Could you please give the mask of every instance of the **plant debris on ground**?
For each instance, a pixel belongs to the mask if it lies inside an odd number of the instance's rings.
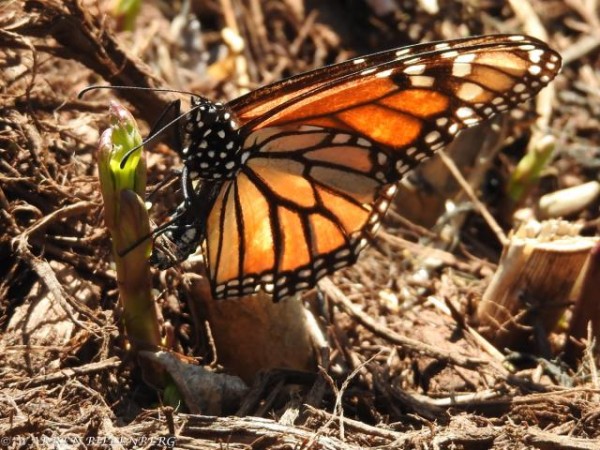
[[[542,195],[598,180],[600,172],[600,8],[595,2],[576,0],[485,2],[388,1],[208,0],[174,2],[146,1],[132,21],[115,13],[113,2],[78,0],[16,0],[0,4],[0,256],[0,448],[101,448],[328,449],[396,448],[485,449],[600,449],[600,378],[593,330],[583,334],[577,360],[563,359],[572,338],[567,332],[573,297],[564,298],[565,315],[541,344],[517,351],[494,347],[475,319],[478,306],[501,259],[502,235],[517,227],[514,219],[519,213],[533,218]],[[563,70],[554,83],[544,134],[554,136],[552,155],[518,201],[508,197],[507,184],[535,135],[540,114],[532,103],[463,135],[457,149],[478,159],[481,146],[492,149],[484,170],[472,165],[466,177],[482,205],[475,207],[451,174],[442,177],[454,192],[435,184],[442,163],[437,159],[410,176],[397,197],[382,230],[356,265],[338,272],[305,298],[328,345],[327,366],[310,373],[271,370],[255,378],[242,398],[221,415],[198,414],[164,405],[163,398],[144,378],[124,336],[109,235],[105,227],[95,156],[101,131],[109,126],[108,105],[115,97],[125,103],[147,134],[170,101],[187,97],[158,91],[100,90],[77,97],[89,85],[156,87],[188,91],[225,102],[267,83],[356,56],[414,43],[489,33],[545,34],[545,40],[563,56]],[[157,301],[174,351],[215,372],[222,371],[204,318],[194,313],[186,271],[178,267],[152,274]],[[166,139],[151,144],[147,153],[148,185],[153,187],[181,165]],[[597,196],[565,217],[586,237],[598,235],[600,203]],[[178,202],[176,192],[159,192],[150,214],[160,224]],[[499,223],[493,230],[480,213],[483,209]],[[451,196],[455,209],[446,209]]]

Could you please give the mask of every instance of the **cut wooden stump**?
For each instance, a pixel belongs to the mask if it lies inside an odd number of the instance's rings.
[[[552,331],[571,303],[575,284],[597,239],[577,235],[579,227],[569,222],[553,220],[541,223],[533,221],[522,226],[512,235],[508,244],[504,249],[498,269],[483,296],[477,312],[481,333],[498,347],[532,351],[531,340],[534,334],[544,336]]]
[[[581,284],[581,288],[574,307],[573,316],[570,323],[568,335],[569,339],[566,344],[565,351],[565,360],[575,368],[578,363],[583,357],[585,349],[584,339],[588,339],[587,346],[593,346],[592,352],[597,358],[600,354],[598,343],[600,340],[600,294],[599,290],[600,284],[600,243],[596,243],[590,253],[590,257],[587,264],[584,277]]]

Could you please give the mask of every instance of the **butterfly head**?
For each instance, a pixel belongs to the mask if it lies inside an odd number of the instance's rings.
[[[211,180],[229,178],[234,177],[239,170],[240,162],[239,152],[241,147],[241,140],[238,125],[231,111],[227,106],[220,103],[214,103],[202,97],[192,97],[192,107],[186,118],[183,133],[184,144],[180,154],[192,177]]]

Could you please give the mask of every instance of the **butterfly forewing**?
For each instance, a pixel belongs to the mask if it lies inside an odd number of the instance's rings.
[[[345,130],[365,136],[384,146],[396,149],[395,160],[399,165],[399,176],[406,167],[403,162],[412,155],[429,154],[449,143],[460,129],[474,125],[498,112],[514,107],[534,95],[554,77],[560,65],[558,56],[541,44],[512,40],[507,42],[478,44],[473,46],[465,45],[459,49],[450,47],[378,65],[347,76],[341,81],[337,80],[330,86],[317,88],[308,95],[304,94],[288,102],[269,115],[263,116],[260,123],[254,123],[257,127],[279,126],[289,124],[306,124]]]
[[[378,227],[395,191],[395,183],[409,170],[452,140],[460,130],[513,107],[534,95],[554,77],[560,68],[560,56],[540,41],[524,36],[497,35],[418,45],[373,55],[310,72],[260,89],[228,104],[241,126],[240,168],[236,175],[222,184],[206,223],[206,252],[213,293],[218,298],[250,294],[261,288],[271,293],[276,301],[312,286],[322,277],[355,262],[367,239]]]
[[[559,67],[547,68],[541,63],[541,56],[548,54],[547,58],[555,58],[559,63],[560,57],[543,42],[529,36],[515,35],[491,35],[419,44],[381,52],[301,74],[261,88],[232,101],[229,105],[239,118],[252,126],[263,127],[262,122],[275,111],[283,109],[305,98],[320,98],[320,92],[328,91],[342,84],[357,78],[372,80],[390,68],[420,67],[414,56],[421,58],[425,64],[439,57],[444,58],[462,55],[472,51],[484,52],[490,49],[506,48],[512,51],[520,47],[523,52],[534,50],[531,56],[536,59],[540,56],[539,68],[549,76],[548,81],[543,81],[543,73],[538,75],[545,84],[557,73]],[[539,54],[540,49],[543,53]]]

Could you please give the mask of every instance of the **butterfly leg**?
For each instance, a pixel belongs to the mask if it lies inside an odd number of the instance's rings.
[[[151,263],[161,269],[165,269],[173,266],[181,262],[194,252],[201,240],[201,235],[198,231],[200,227],[200,216],[194,213],[194,205],[198,202],[197,195],[193,188],[187,168],[184,165],[184,169],[180,172],[181,186],[184,200],[177,207],[175,211],[171,216],[168,221],[156,228],[152,233],[156,243],[160,244],[154,248],[151,258]]]
[[[212,206],[220,185],[212,183],[202,184],[195,190],[190,178],[188,170],[185,166],[181,173],[181,180],[183,196],[183,200],[168,221],[153,231],[154,238],[163,237],[159,242],[161,249],[155,248],[151,258],[152,264],[162,269],[171,267],[181,262],[194,252],[205,237],[207,212]]]
[[[153,197],[157,194],[158,191],[176,178],[182,176],[182,170],[174,169],[170,174],[161,181],[155,185],[152,189],[146,196],[146,201],[151,201]]]

